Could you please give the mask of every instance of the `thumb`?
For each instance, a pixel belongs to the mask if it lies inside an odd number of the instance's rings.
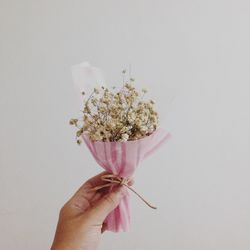
[[[92,210],[92,214],[95,218],[96,219],[102,223],[110,212],[116,208],[119,204],[121,200],[124,196],[125,195],[124,188],[125,187],[121,186],[114,190],[104,196],[97,202],[95,206]]]

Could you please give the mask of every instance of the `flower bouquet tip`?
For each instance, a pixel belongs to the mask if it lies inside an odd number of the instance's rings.
[[[155,109],[154,101],[146,98],[147,89],[137,90],[134,83],[134,79],[130,78],[119,87],[113,87],[109,88],[104,85],[99,87],[93,87],[92,92],[87,95],[84,89],[84,85],[86,77],[82,74],[83,78],[82,81],[83,87],[81,91],[83,98],[82,117],[70,119],[70,124],[77,128],[76,137],[77,144],[81,144],[84,141],[97,163],[103,168],[110,173],[103,178],[108,183],[102,186],[111,188],[116,185],[124,185],[127,187],[126,194],[122,199],[119,205],[109,214],[105,220],[107,230],[115,232],[121,231],[128,231],[130,226],[129,188],[151,208],[155,208],[133,189],[127,185],[128,181],[133,175],[139,163],[158,149],[170,136],[165,130],[159,127],[159,119],[158,114]],[[91,72],[91,67],[87,65],[89,68],[88,73]],[[124,77],[126,72],[123,71]],[[103,187],[96,187],[98,189]]]

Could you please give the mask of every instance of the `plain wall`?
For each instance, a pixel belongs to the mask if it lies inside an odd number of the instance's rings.
[[[83,182],[102,170],[94,161],[85,146],[78,147],[74,140],[74,129],[68,125],[68,120],[78,114],[79,107],[75,99],[70,67],[85,60],[103,69],[109,82],[115,84],[121,82],[121,70],[131,64],[133,75],[141,86],[146,85],[157,102],[162,119],[162,126],[172,133],[172,139],[153,156],[141,164],[135,175],[135,188],[160,209],[153,211],[132,195],[132,223],[130,232],[117,234],[107,233],[103,235],[100,249],[105,250],[168,250],[250,250],[250,244],[250,75],[250,2],[246,0],[165,0],[130,0],[126,1],[114,0],[97,1],[93,0],[45,0],[41,1],[23,0],[0,0],[0,7],[0,250],[38,250],[49,249],[55,230],[59,209]]]

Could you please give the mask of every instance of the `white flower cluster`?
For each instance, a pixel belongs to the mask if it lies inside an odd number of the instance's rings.
[[[119,91],[116,91],[114,87],[110,89],[103,87],[99,89],[95,88],[89,98],[84,101],[83,116],[79,119],[71,119],[70,124],[75,126],[79,129],[76,133],[77,143],[81,144],[81,135],[87,132],[91,140],[96,141],[126,141],[139,139],[149,135],[158,127],[158,115],[154,108],[154,100],[149,100],[145,101],[144,96],[147,91],[146,89],[142,89],[141,94],[136,90],[132,80],[124,85]]]

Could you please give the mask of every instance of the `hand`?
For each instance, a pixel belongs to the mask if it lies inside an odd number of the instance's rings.
[[[111,211],[117,207],[124,194],[124,188],[126,187],[120,186],[114,187],[110,193],[107,188],[102,189],[98,191],[94,191],[93,188],[99,185],[105,184],[101,179],[102,174],[103,175],[108,173],[104,172],[90,179],[80,187],[80,188],[73,196],[62,208],[60,212],[59,219],[55,235],[54,241],[50,250],[96,250],[99,244],[101,234],[105,229],[105,224],[103,223],[106,217]],[[132,182],[128,184],[132,185]]]

